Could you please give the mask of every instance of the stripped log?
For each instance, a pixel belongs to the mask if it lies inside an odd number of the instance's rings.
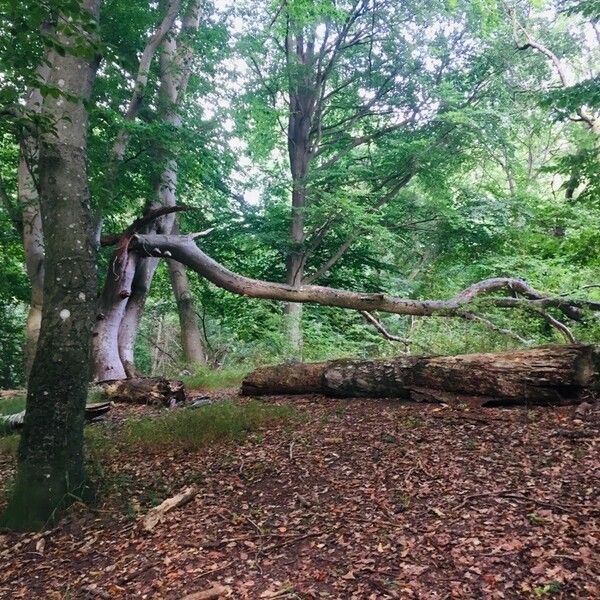
[[[197,493],[197,489],[193,486],[186,488],[180,493],[164,501],[159,505],[151,509],[143,518],[141,524],[144,531],[149,532],[153,530],[155,526],[163,520],[166,513],[187,503],[193,499]]]
[[[242,384],[242,393],[249,395],[318,393],[335,397],[379,397],[411,399],[422,401],[459,403],[467,399],[479,399],[483,403],[498,400],[508,403],[562,403],[577,402],[586,394],[597,388],[600,362],[598,349],[590,344],[546,347],[501,353],[472,354],[455,356],[404,356],[392,359],[376,360],[345,360],[299,365],[290,364],[260,368],[249,375]]]
[[[104,402],[102,403],[95,403],[86,405],[85,412],[85,417],[88,422],[92,422],[99,418],[109,411],[111,407],[110,402]],[[21,428],[23,426],[25,417],[25,410],[21,411],[22,412],[0,417],[0,427],[9,431]]]

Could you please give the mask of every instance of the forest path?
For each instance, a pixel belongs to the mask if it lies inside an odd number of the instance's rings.
[[[149,453],[135,448],[103,458],[113,480],[113,493],[99,511],[77,505],[53,532],[40,536],[8,534],[0,537],[0,598],[81,599],[161,598],[179,600],[219,583],[235,599],[286,598],[382,599],[387,598],[586,598],[600,598],[600,454],[600,407],[596,406],[581,420],[572,407],[558,408],[453,410],[434,406],[369,400],[334,400],[316,396],[265,398],[264,402],[294,405],[304,414],[298,422],[276,425],[250,435],[244,443],[230,443],[194,451],[173,450]],[[198,493],[192,502],[172,511],[149,533],[141,532],[134,513],[176,494],[186,485],[197,485]],[[12,472],[12,459],[0,455],[0,480]],[[140,407],[118,409],[140,413]]]

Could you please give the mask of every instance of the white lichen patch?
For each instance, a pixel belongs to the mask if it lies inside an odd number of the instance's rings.
[[[59,314],[60,318],[64,321],[69,318],[71,314],[69,310],[67,309],[62,309]]]
[[[78,297],[81,301],[85,301],[86,299],[86,295],[82,292],[80,292],[78,296]]]

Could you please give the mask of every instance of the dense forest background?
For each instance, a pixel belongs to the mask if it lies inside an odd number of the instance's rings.
[[[177,202],[190,208],[177,216],[180,232],[211,230],[200,241],[201,249],[232,270],[256,278],[298,284],[305,282],[414,298],[449,298],[473,282],[492,277],[518,277],[553,295],[600,299],[600,204],[599,135],[600,6],[596,0],[499,3],[490,1],[366,2],[224,2],[199,2],[199,24],[184,36],[186,92],[165,109],[169,35],[149,67],[142,100],[134,119],[126,115],[144,47],[174,3],[106,0],[101,14],[99,40],[103,58],[89,107],[90,125],[88,164],[93,205],[103,219],[103,234],[122,231],[164,192],[165,165],[177,168]],[[152,281],[135,347],[136,366],[140,372],[175,374],[188,367],[179,335],[182,303],[192,306],[201,337],[203,368],[248,369],[261,363],[292,359],[310,360],[342,356],[383,356],[402,352],[457,353],[556,342],[570,337],[597,342],[600,326],[584,318],[565,331],[551,322],[557,317],[526,310],[489,309],[450,318],[377,315],[380,325],[401,341],[390,341],[358,312],[310,305],[294,315],[280,302],[253,300],[222,291],[190,271],[188,291],[175,301],[168,262],[162,261]],[[31,115],[16,118],[9,108],[30,89],[44,48],[39,34],[48,15],[46,4],[3,1],[0,27],[12,34],[1,36],[0,147],[0,388],[25,384],[25,323],[32,293],[22,239],[28,227],[26,206],[18,193],[20,144]],[[109,159],[119,134],[128,138],[116,168]],[[105,279],[113,249],[102,249],[99,281]],[[309,110],[312,130],[303,136],[301,118]],[[353,10],[357,14],[346,30],[338,26]],[[293,194],[302,206],[289,210]],[[173,31],[183,30],[179,16]]]

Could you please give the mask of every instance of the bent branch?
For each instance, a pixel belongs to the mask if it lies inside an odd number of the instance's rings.
[[[477,298],[480,305],[502,308],[526,308],[533,309],[556,308],[567,314],[580,314],[581,308],[600,312],[600,302],[548,296],[536,290],[519,278],[497,278],[485,280],[473,285],[449,300],[420,300],[401,298],[382,293],[365,293],[314,285],[294,286],[249,278],[233,272],[214,260],[198,248],[194,242],[194,236],[178,235],[137,234],[132,237],[130,249],[143,256],[152,256],[177,260],[195,271],[217,286],[237,294],[259,299],[266,299],[299,303],[311,303],[370,312],[375,310],[404,315],[427,316],[435,315],[452,317],[461,316],[461,312]],[[506,289],[518,291],[527,297],[494,297],[478,298],[482,294]]]

